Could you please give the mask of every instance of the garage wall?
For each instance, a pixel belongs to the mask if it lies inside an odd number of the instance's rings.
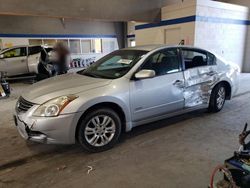
[[[5,48],[18,45],[39,44],[47,44],[51,46],[55,44],[55,42],[59,40],[67,44],[72,51],[71,55],[72,61],[72,67],[82,67],[98,59],[104,55],[125,46],[126,32],[126,28],[124,22],[112,22],[84,21],[67,19],[63,20],[55,18],[20,16],[0,16],[0,47]]]
[[[11,33],[40,34],[116,34],[120,31],[121,23],[117,22],[93,22],[95,21],[87,22],[82,21],[65,19],[64,25],[60,19],[38,17],[16,16],[0,16],[0,33]]]
[[[207,0],[187,0],[182,3],[174,4],[162,8],[162,21],[158,23],[139,24],[135,26],[136,45],[157,44],[161,44],[176,45],[183,41],[185,42],[185,45],[192,45],[212,51],[229,61],[238,64],[243,72],[250,72],[248,68],[250,65],[249,61],[244,58],[244,52],[248,58],[250,51],[245,46],[245,41],[247,41],[247,46],[250,46],[250,42],[248,42],[247,34],[247,29],[250,22],[248,20],[248,8],[246,7],[229,4]]]
[[[169,45],[178,44],[183,40],[185,40],[185,44],[190,45],[194,45],[195,20],[195,16],[196,11],[195,6],[195,1],[192,0],[187,2],[177,4],[173,4],[162,8],[161,15],[162,21],[158,23],[139,24],[135,27],[136,45],[157,44],[165,44]]]
[[[147,23],[142,23],[131,21],[129,22],[127,22],[127,41],[128,47],[130,47],[134,45],[142,45],[147,43],[147,40],[149,40],[149,37],[144,37],[147,38],[146,42],[143,38],[141,39],[142,41],[138,43],[135,38],[135,32],[136,34],[135,27],[137,25],[142,25]],[[182,3],[187,0],[161,0],[161,7],[163,7],[176,4],[178,3]],[[178,13],[178,10],[174,10],[174,12],[172,8],[168,9],[161,10],[161,19],[164,17],[171,17],[171,15],[177,11]],[[154,36],[151,35],[152,40],[149,42],[154,43],[159,43],[160,40],[162,40],[162,38],[157,39],[153,38],[156,36],[152,35]],[[149,28],[148,32],[149,36],[153,31],[153,34],[155,30],[151,30],[151,32]],[[159,32],[164,34],[164,28],[162,32]],[[183,14],[181,13],[178,15],[180,16]],[[140,34],[139,36],[141,36]],[[171,27],[170,28],[171,30]],[[146,33],[145,34],[146,36]],[[137,40],[138,42],[138,39]]]
[[[208,49],[223,57],[227,60],[237,64],[243,72],[244,61],[245,45],[245,41],[247,33],[247,26],[244,20],[248,20],[248,8],[242,6],[238,6],[230,4],[201,0],[197,1],[196,12],[195,41],[195,45],[203,48]]]
[[[0,37],[4,35],[1,34],[57,34],[61,34],[70,35],[68,34],[85,35],[110,36],[116,36],[120,48],[124,46],[124,24],[120,22],[86,22],[75,20],[70,20],[66,19],[64,23],[59,19],[48,18],[40,17],[14,16],[0,16]]]
[[[244,59],[243,72],[250,72],[250,20],[249,22],[250,18],[250,11],[248,14],[248,25],[247,34],[245,42],[245,54]],[[246,6],[246,7],[250,8],[250,1],[248,0],[228,0],[229,3],[240,5]]]
[[[159,20],[160,15],[159,14],[161,6],[161,0],[124,0],[120,1],[116,0],[55,0],[10,0],[1,0],[0,9],[0,14],[32,15],[43,16],[55,17],[60,18],[76,18],[84,20],[100,20],[123,21],[135,20],[138,21],[154,21]]]
[[[1,44],[0,49],[9,47],[17,45],[27,45],[29,44],[29,40],[26,38],[17,38],[7,37],[1,38],[0,36]]]

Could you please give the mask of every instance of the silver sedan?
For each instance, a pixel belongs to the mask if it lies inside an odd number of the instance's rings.
[[[230,100],[236,92],[238,88],[238,81],[239,67],[226,61],[210,52],[202,49],[185,46],[144,46],[119,50],[109,54],[96,62],[86,70],[76,73],[59,76],[33,84],[19,99],[16,105],[16,110],[14,115],[17,129],[23,138],[41,143],[66,144],[72,144],[78,142],[87,150],[93,152],[97,152],[106,150],[112,147],[118,140],[122,132],[129,132],[133,127],[165,118],[177,115],[201,108],[206,108],[211,112],[219,112],[223,107],[226,100]]]

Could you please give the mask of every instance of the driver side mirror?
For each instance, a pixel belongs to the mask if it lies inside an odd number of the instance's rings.
[[[135,78],[138,79],[144,79],[151,78],[155,77],[156,74],[154,70],[148,70],[144,69],[142,70],[141,70],[135,74]]]
[[[4,55],[2,54],[0,54],[0,59],[3,59],[4,57]]]

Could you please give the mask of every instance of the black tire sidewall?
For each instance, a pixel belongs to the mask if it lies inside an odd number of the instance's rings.
[[[226,92],[226,89],[224,85],[223,84],[219,84],[217,85],[216,85],[214,89],[213,88],[211,96],[210,98],[209,111],[214,112],[218,112],[222,110],[224,106],[225,102],[225,98],[223,104],[221,108],[218,107],[217,103],[217,99],[219,94],[218,93],[220,89],[221,88],[223,87]]]
[[[121,121],[117,113],[112,110],[113,109],[106,108],[102,108],[93,111],[87,114],[85,118],[83,118],[79,125],[80,126],[78,130],[77,137],[78,135],[78,140],[81,145],[86,151],[91,152],[101,152],[109,149],[113,147],[117,142],[120,136],[121,132]],[[84,134],[87,123],[96,115],[105,115],[109,116],[114,120],[116,128],[115,134],[111,141],[107,144],[103,146],[97,147],[90,145],[85,138],[85,136]]]

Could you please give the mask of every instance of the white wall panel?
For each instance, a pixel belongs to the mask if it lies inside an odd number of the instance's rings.
[[[185,23],[183,24],[177,24],[175,25],[165,26],[153,28],[138,30],[136,30],[136,44],[138,45],[157,44],[164,44],[165,42],[165,31],[167,29],[171,29],[180,28],[180,39],[182,39],[175,45],[178,45],[181,40],[184,40],[186,45],[194,45],[194,29],[195,24],[193,23]],[[172,37],[170,36],[166,36],[167,37]]]
[[[216,2],[210,2],[202,0],[197,0],[197,11],[196,15],[202,18],[196,22],[195,31],[195,45],[212,51],[218,54],[223,57],[227,60],[238,64],[241,69],[243,69],[244,56],[245,48],[245,42],[247,31],[247,25],[241,24],[229,23],[235,20],[246,20],[248,17],[248,8],[224,3]]]
[[[243,72],[250,72],[250,25],[248,25],[247,32],[247,34],[245,42],[245,54],[244,59]],[[247,7],[250,8],[250,1],[248,0],[228,0],[229,3],[237,4],[238,5],[242,5]],[[250,18],[250,12],[248,12],[248,21]]]
[[[190,0],[188,1],[184,1],[183,3],[179,2],[179,3],[167,6],[162,8],[161,15],[162,20],[165,20],[178,18],[182,17],[191,16],[196,14],[196,0]]]

